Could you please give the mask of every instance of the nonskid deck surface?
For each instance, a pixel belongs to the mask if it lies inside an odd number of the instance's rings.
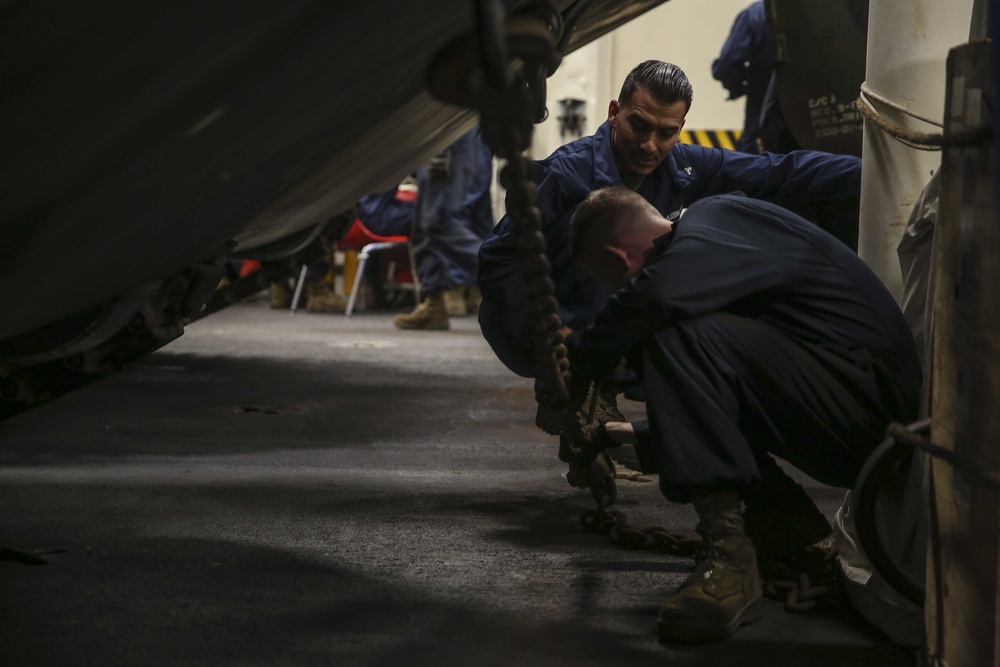
[[[582,533],[576,518],[592,505],[588,495],[566,485],[554,440],[534,428],[532,383],[509,373],[494,359],[473,318],[453,319],[450,332],[397,331],[389,313],[362,313],[353,317],[272,311],[262,302],[238,305],[192,325],[182,337],[135,368],[0,424],[0,547],[38,554],[49,564],[32,567],[12,560],[0,560],[0,664],[9,665],[597,665],[910,665],[911,653],[892,646],[849,611],[794,616],[768,600],[763,619],[722,644],[663,647],[655,637],[658,602],[687,574],[688,560],[613,548],[601,537]],[[688,507],[666,505],[653,483],[621,482],[621,505],[634,525],[663,525],[680,532],[693,532],[694,516]],[[813,484],[807,487],[828,515],[835,510],[842,492]]]

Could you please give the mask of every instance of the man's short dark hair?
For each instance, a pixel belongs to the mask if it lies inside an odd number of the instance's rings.
[[[621,221],[626,213],[632,213],[632,218],[651,205],[639,195],[628,188],[617,186],[609,186],[592,192],[579,204],[573,216],[570,239],[572,255],[577,258],[585,247],[598,240],[610,239],[616,222]]]
[[[690,111],[693,95],[693,89],[685,73],[676,65],[656,60],[648,60],[639,64],[626,76],[617,101],[622,104],[629,101],[636,88],[640,88],[647,92],[660,104],[673,104],[679,101],[685,101],[686,111]]]

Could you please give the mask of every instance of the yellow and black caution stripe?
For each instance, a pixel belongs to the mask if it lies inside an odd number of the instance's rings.
[[[680,134],[680,143],[700,145],[704,147],[713,148],[735,149],[741,135],[741,130],[707,130],[698,129],[694,130],[682,130]]]

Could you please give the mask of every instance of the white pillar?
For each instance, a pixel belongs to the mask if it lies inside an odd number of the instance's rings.
[[[606,87],[602,78],[603,72],[602,57],[608,49],[607,43],[613,39],[613,35],[608,35],[565,56],[555,74],[548,79],[547,96],[548,118],[535,127],[530,154],[535,159],[545,158],[561,146],[576,139],[593,133],[607,117],[607,106],[610,98],[602,99]],[[580,134],[561,133],[558,118],[562,112],[559,99],[574,98],[586,102],[581,110],[586,118],[580,129]]]
[[[866,87],[875,93],[921,115],[941,121],[944,110],[946,57],[950,48],[968,41],[973,0],[871,0],[868,31]],[[940,164],[941,153],[920,151],[900,144],[865,119],[864,127],[859,254],[878,274],[897,298],[901,292],[901,279],[896,249],[912,207],[919,193]],[[870,99],[878,113],[897,124],[919,132],[940,131],[936,128]]]

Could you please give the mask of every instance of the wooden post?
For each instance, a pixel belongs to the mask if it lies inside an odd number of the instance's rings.
[[[936,233],[936,276],[932,386],[932,441],[954,451],[960,457],[976,463],[970,468],[932,459],[928,474],[930,529],[925,617],[930,664],[954,667],[978,667],[1000,664],[998,641],[998,567],[1000,563],[1000,511],[997,494],[976,481],[975,471],[1000,471],[1000,222],[995,208],[990,141],[944,149],[940,211]],[[945,127],[945,138],[992,121],[987,104],[991,89],[990,50],[987,42],[974,42],[953,49],[949,55]]]

